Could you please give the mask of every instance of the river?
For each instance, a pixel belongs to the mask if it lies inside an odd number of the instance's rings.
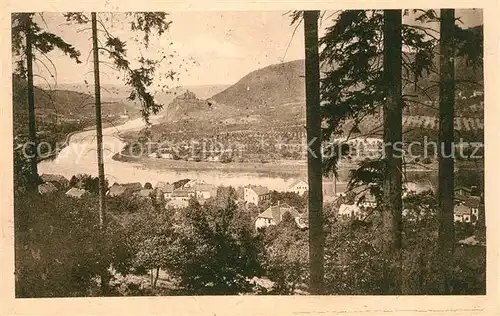
[[[200,179],[212,184],[238,187],[250,184],[267,186],[271,190],[285,190],[297,179],[274,176],[264,176],[258,173],[223,171],[225,170],[207,170],[195,171],[173,170],[150,170],[140,164],[113,160],[112,156],[122,150],[126,144],[119,138],[119,133],[143,129],[146,123],[140,118],[128,121],[124,124],[103,129],[103,144],[104,152],[105,174],[111,186],[114,182],[122,183],[139,182],[143,184],[149,182],[155,185],[157,181],[173,182],[183,179]],[[59,174],[64,176],[68,179],[77,174],[89,174],[97,177],[97,162],[95,129],[73,134],[69,139],[66,147],[62,149],[54,159],[41,161],[38,165],[39,174]],[[152,116],[150,122],[154,124],[159,121],[160,116]]]

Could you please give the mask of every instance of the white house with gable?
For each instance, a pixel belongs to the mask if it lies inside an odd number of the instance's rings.
[[[263,228],[279,224],[283,219],[285,214],[288,213],[292,216],[297,226],[302,229],[307,228],[307,224],[303,215],[299,213],[296,209],[292,207],[287,204],[281,204],[278,204],[270,207],[263,212],[259,214],[255,222],[255,229]]]
[[[341,204],[339,209],[338,211],[338,215],[344,218],[353,218],[362,219],[363,215],[363,213],[359,206],[354,204]]]
[[[267,187],[257,186],[251,186],[249,187],[245,187],[244,190],[244,201],[248,203],[252,203],[256,205],[261,201],[270,199],[271,197],[269,190]]]
[[[299,181],[296,181],[290,186],[288,191],[290,192],[294,192],[300,195],[302,195],[306,192],[308,191],[308,184],[306,181],[302,180],[297,180]]]

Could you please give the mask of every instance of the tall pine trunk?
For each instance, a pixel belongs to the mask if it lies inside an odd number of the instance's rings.
[[[455,239],[454,234],[454,219],[453,215],[454,207],[453,201],[454,197],[454,159],[452,154],[454,138],[454,97],[455,93],[454,70],[454,39],[455,17],[454,9],[441,9],[440,37],[440,86],[439,109],[439,179],[438,187],[439,219],[438,248],[440,257],[441,269],[440,290],[441,294],[450,294],[451,290],[451,272],[450,268],[452,262]]]
[[[308,161],[308,181],[309,191],[308,195],[309,215],[309,246],[310,268],[310,288],[311,294],[322,294],[324,289],[324,235],[322,210],[323,206],[322,177],[321,134],[320,97],[320,76],[319,59],[318,36],[318,25],[319,11],[304,11],[305,56],[305,76],[307,123]]]
[[[385,165],[383,182],[384,240],[387,253],[393,261],[390,266],[390,277],[392,282],[389,282],[387,290],[389,294],[400,294],[402,285],[402,159],[402,86],[401,82],[402,64],[402,10],[384,10],[383,45],[384,83],[386,87],[386,101],[384,105],[384,123]]]
[[[37,166],[38,157],[37,152],[36,120],[35,109],[34,91],[33,74],[32,33],[31,17],[28,13],[25,14],[26,22],[25,21],[26,28],[25,32],[26,36],[26,43],[27,87],[28,109],[29,133],[30,142],[32,143],[32,148],[30,164],[31,172],[30,187],[35,191],[37,191],[39,182]]]
[[[101,259],[105,266],[101,275],[101,289],[104,295],[106,294],[108,289],[107,260],[106,224],[106,216],[105,201],[106,187],[104,169],[102,137],[101,101],[100,94],[99,56],[99,55],[96,13],[92,11],[91,15],[92,21],[93,58],[94,70],[95,100],[96,130],[97,152],[98,167],[99,189],[99,215],[101,235],[101,250],[102,248]]]

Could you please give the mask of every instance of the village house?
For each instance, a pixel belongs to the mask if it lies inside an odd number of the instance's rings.
[[[124,194],[126,192],[127,188],[124,186],[117,184],[119,183],[114,183],[109,189],[107,193],[107,195],[112,196],[110,197],[116,196],[120,196]]]
[[[57,187],[59,188],[66,187],[69,185],[69,180],[63,176],[62,175],[50,174],[43,174],[39,177],[46,183],[51,183]]]
[[[426,191],[430,191],[434,192],[434,188],[432,187],[430,183],[419,183],[411,181],[408,181],[404,183],[404,188],[403,197],[407,196],[409,194],[418,194],[422,193]]]
[[[470,188],[463,186],[459,186],[454,189],[454,194],[460,196],[466,197],[471,196],[471,194],[472,190]]]
[[[472,215],[472,210],[468,207],[467,206],[460,204],[462,205],[456,205],[454,208],[454,221],[459,222],[472,223],[476,222],[477,218]]]
[[[153,189],[142,189],[142,190],[134,192],[133,194],[136,196],[143,198],[146,198],[151,197],[152,193],[153,193]]]
[[[183,188],[192,188],[196,185],[206,184],[204,180],[197,179],[193,179],[191,180],[190,180],[184,184]]]
[[[480,198],[473,196],[466,197],[462,196],[455,196],[454,220],[461,222],[470,222],[474,223],[477,222],[479,216]]]
[[[38,192],[43,195],[52,193],[57,191],[57,187],[52,183],[50,182],[46,182],[48,183],[40,184],[38,187]]]
[[[307,224],[304,218],[296,209],[292,207],[287,204],[278,204],[270,207],[260,214],[255,221],[255,227],[256,229],[268,227],[274,225],[278,225],[282,221],[285,214],[288,213],[294,218],[296,225],[300,228],[306,228]]]
[[[471,212],[471,213],[476,219],[477,220],[479,215],[480,199],[479,197],[471,197],[465,201],[464,204],[466,207],[470,208]]]
[[[290,192],[294,192],[300,195],[302,195],[306,192],[308,191],[308,184],[306,181],[302,180],[297,180],[299,181],[296,181],[290,186],[288,191]]]
[[[107,193],[107,195],[112,196],[110,197],[116,196],[120,196],[125,195],[129,196],[135,194],[133,193],[139,192],[143,189],[141,184],[137,182],[137,183],[122,184],[122,185],[115,183],[110,187]]]
[[[165,200],[170,199],[174,190],[174,184],[171,184],[161,181],[156,184],[155,188],[159,190],[163,193],[164,197]]]
[[[173,191],[171,196],[170,199],[172,200],[176,200],[189,201],[190,198],[195,197],[195,191],[191,189],[187,188],[186,189],[182,188],[178,188]]]
[[[89,192],[83,189],[75,188],[70,188],[65,194],[70,197],[76,198],[80,198]]]
[[[248,203],[252,203],[256,205],[258,205],[261,201],[265,200],[269,200],[271,197],[269,189],[267,187],[259,186],[247,186],[249,187],[244,187],[244,201]]]
[[[196,198],[201,199],[208,199],[217,195],[217,188],[215,185],[209,184],[197,184],[192,188],[194,189]]]
[[[349,218],[352,219],[356,219],[360,220],[364,218],[364,213],[358,205],[352,204],[341,204],[338,211],[338,215],[343,218],[345,219]]]
[[[143,189],[143,188],[142,184],[138,182],[133,182],[135,183],[127,183],[122,185],[126,187],[126,189],[132,193],[138,192],[139,191]]]

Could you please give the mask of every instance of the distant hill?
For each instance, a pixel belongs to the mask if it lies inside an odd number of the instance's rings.
[[[289,103],[304,102],[305,98],[304,75],[304,60],[297,60],[289,62],[278,64],[268,66],[254,71],[245,76],[232,86],[217,94],[210,98],[218,103],[250,111],[261,108],[265,108]]]
[[[203,122],[219,132],[251,130],[258,130],[263,128],[277,130],[286,130],[292,128],[302,128],[305,124],[305,86],[304,82],[305,68],[305,60],[297,60],[271,65],[250,72],[233,85],[206,99],[195,92],[196,98],[178,98],[174,100],[175,95],[171,95],[171,101],[163,113],[169,123],[183,121],[182,129],[186,127],[187,122]],[[456,110],[457,130],[481,130],[484,110],[483,84],[483,70],[474,68],[466,63],[463,57],[455,58],[455,76],[457,80]],[[415,102],[405,109],[405,129],[416,129],[424,131],[436,130],[436,124],[431,124],[437,116],[439,89],[436,83],[439,81],[439,75],[433,72],[419,79],[420,89],[408,84],[402,92],[406,95],[413,95]],[[359,128],[360,132],[365,133],[381,126],[383,117],[379,114],[366,117]],[[352,122],[346,122],[344,132],[351,130]],[[482,25],[473,29],[481,37]],[[411,53],[406,53],[405,60],[415,58]],[[436,54],[434,64],[439,67],[439,55]]]
[[[183,93],[188,90],[195,93],[200,99],[206,99],[222,91],[231,85],[215,84],[217,85],[195,85],[179,86],[170,88],[169,92],[157,91],[153,92],[157,102],[167,105],[173,101],[175,97]],[[130,96],[130,88],[124,85],[114,84],[101,84],[101,99],[105,101],[120,101],[126,103],[134,104],[126,99]],[[94,94],[94,85],[89,83],[88,84],[82,83],[61,83],[50,87],[46,84],[39,85],[39,87],[45,90],[66,90],[84,93],[87,94]]]
[[[201,99],[193,92],[189,90],[187,90],[181,94],[176,95],[174,99],[163,109],[162,113],[164,120],[168,122],[181,120],[182,121],[211,120],[215,119],[215,120],[235,114],[234,108],[219,104],[214,101]]]
[[[123,85],[113,84],[101,84],[101,99],[104,101],[114,101],[129,102],[125,99],[130,95],[130,91]],[[94,85],[89,83],[59,83],[56,85],[49,86],[46,84],[40,84],[39,87],[45,90],[64,90],[78,92],[86,94],[94,94]]]
[[[176,116],[172,114],[172,109],[174,106],[170,104],[178,97],[188,91],[194,93],[197,99],[201,100],[205,100],[229,87],[231,85],[191,85],[187,86],[180,86],[172,88],[168,92],[158,91],[155,94],[155,100],[165,106],[160,114],[169,117]],[[190,104],[186,104],[187,109]],[[178,104],[174,105],[177,106]],[[167,110],[170,109],[170,111]]]
[[[218,105],[218,109],[207,106],[194,106],[181,100],[169,105],[168,121],[181,120],[185,119],[227,121],[236,122],[242,118],[250,118],[254,123],[256,119],[262,124],[270,123],[297,124],[305,122],[304,59],[290,62],[268,66],[251,72],[233,85],[209,98],[210,103]],[[461,83],[457,92],[456,115],[469,117],[482,118],[483,108],[481,101],[482,96],[471,97],[474,92],[481,93],[483,89],[480,85],[471,83]],[[417,116],[437,116],[437,109],[438,87],[430,88],[425,92],[408,85],[403,93],[415,95],[420,104],[416,104],[405,110],[406,115]],[[456,63],[456,76],[458,80],[468,79],[482,84],[482,68],[474,71],[466,64],[462,58],[457,58]],[[420,86],[429,87],[437,82],[438,74],[432,73],[418,81]],[[364,126],[369,129],[380,123],[380,117],[367,118]],[[428,100],[429,96],[434,99],[434,102]],[[435,61],[438,63],[438,56]]]
[[[47,90],[34,86],[35,104],[35,113],[40,126],[48,124],[56,124],[64,122],[80,122],[85,121],[92,122],[95,118],[94,98],[92,95],[80,92],[67,90]],[[14,75],[12,85],[13,99],[14,135],[27,134],[28,124],[27,87],[26,81]],[[102,116],[105,121],[114,117],[118,117],[126,111],[131,116],[138,116],[139,112],[136,107],[121,102],[107,101],[103,101],[102,108]]]

